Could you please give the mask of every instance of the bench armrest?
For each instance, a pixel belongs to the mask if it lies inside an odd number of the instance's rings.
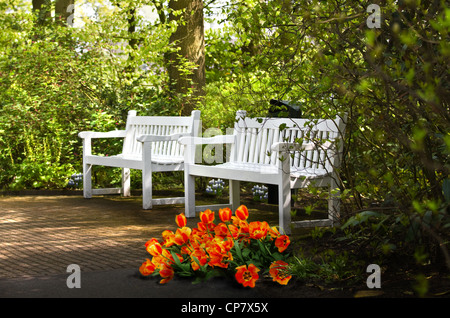
[[[184,136],[188,136],[191,134],[187,133],[177,133],[179,134],[165,135],[149,135],[151,134],[144,135],[140,135],[136,137],[137,141],[142,142],[148,142],[167,141],[172,141],[177,140],[182,137]]]
[[[326,141],[326,142],[322,144],[314,143],[307,143],[303,144],[288,142],[279,142],[275,143],[271,146],[271,150],[274,151],[280,152],[297,151],[305,151],[317,149],[326,149],[330,148],[333,144],[329,141]]]
[[[235,136],[233,135],[220,135],[206,138],[202,137],[183,137],[178,140],[180,144],[187,145],[194,145],[211,144],[215,144],[234,143],[235,141]]]
[[[85,138],[118,138],[125,137],[126,135],[126,131],[124,130],[113,130],[115,131],[103,132],[83,131],[78,134],[79,137],[84,139]]]

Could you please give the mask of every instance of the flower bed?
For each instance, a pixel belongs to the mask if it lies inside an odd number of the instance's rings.
[[[213,276],[224,274],[232,274],[238,283],[244,286],[253,288],[260,275],[268,275],[276,282],[283,285],[287,284],[291,278],[286,250],[290,243],[290,238],[286,235],[280,234],[276,227],[270,227],[267,222],[248,222],[248,208],[242,204],[235,212],[235,217],[230,209],[226,208],[218,211],[220,222],[215,223],[216,217],[215,212],[208,209],[200,213],[200,221],[195,228],[186,227],[187,221],[184,214],[177,215],[175,220],[178,227],[176,231],[165,230],[162,234],[162,239],[151,238],[145,245],[147,250],[152,257],[144,262],[139,269],[141,274],[145,276],[153,275],[162,277],[160,283],[167,283],[176,275],[187,277],[195,277],[195,281],[208,279]]]

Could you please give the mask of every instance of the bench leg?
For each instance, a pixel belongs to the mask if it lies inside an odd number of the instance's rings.
[[[130,169],[128,168],[122,168],[122,190],[123,196],[127,197],[131,195],[131,189],[130,183],[131,185],[130,178]]]
[[[196,213],[195,198],[195,176],[190,175],[187,170],[189,169],[186,167],[184,172],[185,192],[185,216],[189,218],[191,218],[195,217]]]
[[[92,196],[92,165],[83,163],[83,194],[84,198],[91,198]]]
[[[291,196],[290,181],[290,177],[288,173],[281,172],[281,181],[278,187],[278,193],[279,203],[278,201],[279,209],[279,222],[280,232],[288,235],[291,234]]]
[[[152,209],[152,173],[151,164],[150,162],[150,167],[144,167],[142,171],[142,193],[143,205],[143,209]]]
[[[333,177],[330,183],[329,195],[328,202],[328,217],[332,222],[333,226],[339,223],[340,211],[340,192],[334,177]]]
[[[230,202],[231,208],[233,212],[240,206],[240,181],[236,180],[229,180],[229,190]]]

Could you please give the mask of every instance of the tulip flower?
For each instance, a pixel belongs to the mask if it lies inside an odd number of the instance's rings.
[[[160,284],[164,284],[170,281],[174,276],[174,270],[169,265],[165,264],[163,264],[162,267],[159,272],[160,276],[163,278],[160,282]]]
[[[186,217],[184,213],[182,213],[176,216],[176,224],[181,228],[186,226],[187,225],[187,221]]]
[[[231,209],[227,208],[223,208],[225,209],[219,209],[219,216],[222,221],[223,222],[227,222],[231,220],[232,213]]]
[[[292,277],[289,270],[289,264],[283,261],[279,260],[280,261],[276,261],[271,264],[269,269],[269,273],[273,279],[273,281],[275,281],[282,285],[287,285],[287,284],[291,278]]]
[[[178,228],[173,239],[176,245],[181,245],[185,244],[189,240],[192,230],[188,227],[184,227],[182,228]]]
[[[244,234],[249,233],[249,227],[248,222],[244,220],[240,220],[240,219],[234,216],[232,217],[233,225],[236,226],[239,230],[240,234]]]
[[[201,267],[199,266],[204,266],[207,262],[207,256],[205,252],[201,249],[196,249],[195,251],[190,254],[191,260],[191,266],[194,271],[198,270]]]
[[[142,263],[141,267],[139,269],[140,273],[144,276],[147,276],[153,274],[157,266],[148,259],[146,259],[146,262]]]
[[[210,260],[208,264],[209,265],[212,267],[215,267],[228,268],[228,262],[233,260],[233,258],[231,252],[228,252],[223,254],[221,253],[210,253]]]
[[[164,230],[162,234],[163,242],[165,247],[169,247],[175,244],[174,240],[174,236],[175,236],[173,232],[169,230]]]
[[[249,230],[250,238],[255,239],[262,239],[266,237],[269,227],[267,223],[268,222],[263,222],[255,221],[257,222],[253,222],[249,223]]]
[[[150,240],[145,244],[147,252],[148,252],[153,256],[157,256],[161,254],[163,250],[161,245],[160,244],[157,239],[154,238]]]
[[[290,244],[290,240],[288,236],[286,235],[280,235],[275,241],[275,246],[279,249],[277,250],[281,253],[285,251],[289,245]]]
[[[218,237],[227,237],[229,233],[229,231],[227,225],[224,223],[219,223],[214,229],[215,235]]]
[[[253,288],[255,287],[255,283],[259,278],[258,272],[260,271],[255,265],[251,264],[248,265],[250,266],[243,265],[236,267],[236,272],[235,277],[238,283],[242,284],[245,287],[249,287]]]
[[[268,235],[269,234],[271,238],[276,238],[280,236],[280,234],[279,230],[275,227],[270,227],[268,231]]]
[[[205,224],[209,224],[213,222],[215,218],[214,212],[213,212],[209,209],[206,210],[200,213],[200,218],[201,222]]]
[[[244,221],[248,219],[249,213],[247,207],[243,205],[240,205],[242,206],[238,207],[235,213],[236,217],[241,220]]]

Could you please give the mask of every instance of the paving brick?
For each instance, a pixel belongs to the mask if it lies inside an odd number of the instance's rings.
[[[160,237],[162,229],[175,228],[174,220],[175,215],[183,211],[183,206],[167,207],[158,207],[150,212],[142,210],[140,198],[99,197],[88,200],[78,196],[0,196],[0,278],[8,278],[30,276],[42,276],[66,273],[67,266],[71,264],[79,264],[82,271],[92,271],[136,267],[137,270],[147,256],[144,245],[146,241],[152,237]]]

